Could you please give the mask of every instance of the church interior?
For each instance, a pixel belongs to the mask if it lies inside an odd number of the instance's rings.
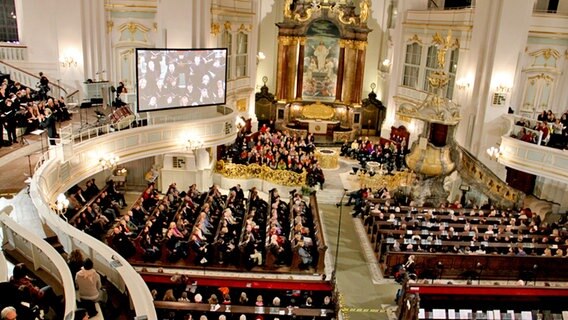
[[[568,269],[568,89],[568,42],[568,0],[55,0],[41,1],[7,0],[0,3],[0,235],[2,242],[0,253],[0,319],[220,319],[568,319]]]

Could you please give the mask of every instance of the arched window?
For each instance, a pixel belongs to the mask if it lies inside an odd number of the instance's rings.
[[[232,35],[230,31],[231,30],[226,30],[222,33],[221,42],[222,42],[221,46],[227,48],[227,75],[228,79],[232,79],[234,78],[234,74],[232,70],[232,56],[233,58],[232,49]]]
[[[407,45],[406,49],[406,53],[404,67],[403,85],[409,87],[417,89],[420,66],[422,46],[417,43],[412,43]]]
[[[425,91],[434,92],[434,88],[430,87],[428,78],[432,73],[438,69],[438,63],[437,59],[438,49],[436,45],[430,45],[432,46],[428,47],[428,51],[426,59],[425,74],[423,85],[423,90]]]
[[[0,2],[0,42],[19,42],[17,23],[17,18],[14,0],[5,0]]]
[[[248,54],[248,35],[242,31],[237,34],[237,40],[236,63],[236,78],[238,78],[247,76],[248,62],[247,64]]]

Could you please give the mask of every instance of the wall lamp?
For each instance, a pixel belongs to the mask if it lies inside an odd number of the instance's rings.
[[[469,88],[470,87],[470,83],[467,80],[463,79],[458,79],[460,80],[456,81],[456,87],[460,90],[464,90]]]
[[[489,156],[491,160],[493,160],[497,161],[498,159],[502,154],[501,149],[498,147],[491,147],[487,149],[487,153]]]
[[[67,221],[67,217],[65,215],[70,203],[69,199],[62,193],[60,193],[57,198],[56,201],[56,208],[58,215]]]
[[[113,154],[106,154],[99,159],[99,163],[103,170],[109,169],[113,169],[118,164],[119,158],[119,157]]]
[[[70,56],[66,56],[61,59],[61,64],[63,68],[66,68],[77,67],[77,62],[74,58]]]
[[[201,139],[197,138],[188,138],[185,144],[185,148],[187,151],[191,151],[202,148],[204,144],[204,143]]]

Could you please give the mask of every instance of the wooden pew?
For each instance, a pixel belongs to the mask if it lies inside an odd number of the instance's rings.
[[[552,314],[557,315],[554,319],[562,319],[561,312],[565,310],[568,289],[564,287],[541,287],[510,285],[462,285],[424,284],[410,283],[403,286],[403,293],[399,303],[399,308],[401,312],[399,319],[418,318],[419,308],[409,308],[400,306],[413,305],[413,296],[419,297],[420,306],[426,318],[432,318],[433,310],[437,308],[437,313],[446,313],[449,319],[449,313],[456,314],[456,319],[460,318],[459,310],[470,310],[480,318],[484,319],[489,312],[493,317],[498,313],[501,319],[511,318],[510,314],[515,312],[515,318],[520,320],[522,311],[531,314],[531,319],[552,319]]]
[[[218,314],[222,314],[226,313],[233,314],[237,317],[241,314],[260,315],[269,315],[295,317],[299,316],[304,317],[335,318],[335,311],[331,309],[309,308],[299,308],[267,307],[260,307],[236,305],[219,305],[218,309],[214,310],[214,306],[206,303],[173,302],[164,301],[154,301],[155,309],[181,310],[207,312],[213,312]]]
[[[326,243],[322,227],[322,220],[320,216],[319,209],[315,191],[310,196],[310,209],[312,214],[314,229],[315,243],[313,243],[317,246],[318,254],[318,259],[315,270],[316,273],[320,273],[325,271],[325,253],[328,247]]]
[[[568,281],[568,265],[565,258],[534,256],[520,256],[477,254],[466,255],[460,254],[401,252],[387,252],[384,267],[384,272],[385,276],[393,276],[393,271],[396,266],[403,264],[409,259],[407,257],[414,254],[417,274],[436,273],[440,261],[443,267],[442,278],[446,279],[464,279],[464,276],[473,272],[477,272],[482,279],[503,280],[515,281],[521,278],[526,277],[536,278],[539,281]]]

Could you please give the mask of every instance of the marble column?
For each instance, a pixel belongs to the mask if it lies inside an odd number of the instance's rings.
[[[344,75],[343,79],[345,88],[343,91],[343,102],[350,103],[354,102],[353,95],[354,88],[356,76],[356,50],[353,46],[353,42],[350,42],[348,46],[346,46],[345,51],[345,62],[346,60]]]
[[[276,92],[276,98],[279,100],[285,99],[285,85],[284,77],[285,55],[286,53],[284,43],[284,37],[280,36],[278,38],[277,68],[276,81],[277,85]]]
[[[296,95],[296,99],[298,100],[302,100],[303,84],[304,62],[305,46],[306,37],[302,37],[300,38],[299,39],[299,46],[297,64],[297,72]]]
[[[340,47],[339,56],[338,70],[337,75],[337,80],[335,98],[337,102],[338,102],[342,101],[343,79],[344,74],[345,56],[345,45],[343,40],[340,40],[339,43]]]
[[[353,90],[352,102],[359,103],[361,102],[362,88],[363,79],[364,75],[365,59],[366,49],[366,42],[360,41],[355,42],[355,48],[357,56],[356,68],[355,75]]]
[[[286,86],[287,84],[286,93],[286,100],[293,100],[295,95],[294,96],[296,81],[296,66],[297,60],[296,58],[298,49],[297,51],[298,37],[291,37],[290,41],[287,47],[286,64],[287,69],[285,77],[286,77]]]

